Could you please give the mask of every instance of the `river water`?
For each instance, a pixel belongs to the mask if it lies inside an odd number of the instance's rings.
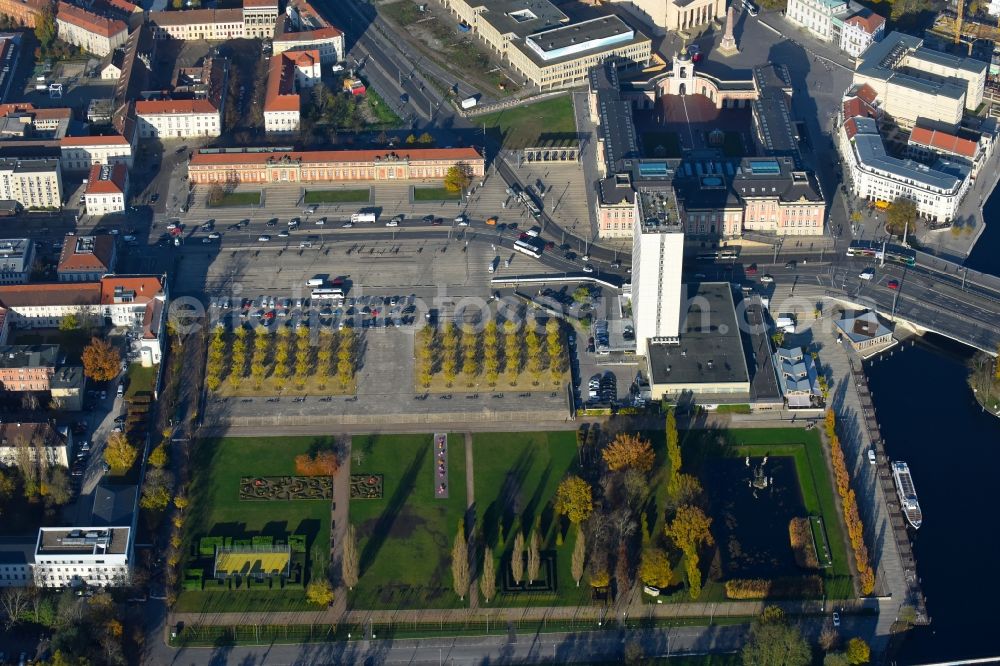
[[[1000,656],[1000,576],[997,572],[1000,549],[1000,526],[993,511],[1000,510],[1000,419],[983,412],[966,383],[966,365],[974,350],[937,336],[931,335],[868,364],[867,372],[888,456],[909,462],[925,520],[913,539],[917,566],[932,624],[912,631],[898,656],[899,663],[908,664]],[[1000,188],[995,189],[983,210],[988,225],[965,264],[969,267],[1000,276]]]

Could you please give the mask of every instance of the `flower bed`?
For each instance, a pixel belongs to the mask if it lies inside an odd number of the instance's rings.
[[[240,483],[239,499],[243,501],[266,501],[313,500],[328,500],[333,498],[333,478],[326,477],[281,476],[283,477],[242,477]]]
[[[350,477],[350,499],[381,499],[383,496],[383,476],[380,474],[352,474]]]

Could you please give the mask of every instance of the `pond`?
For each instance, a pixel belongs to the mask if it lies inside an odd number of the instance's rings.
[[[771,483],[768,488],[755,490],[750,484],[754,471],[760,467],[763,457],[751,457],[748,468],[744,458],[718,458],[707,462],[701,478],[710,502],[710,514],[713,519],[712,532],[719,548],[725,578],[768,578],[802,574],[795,562],[789,539],[789,523],[792,518],[806,515],[796,472],[794,457],[770,456],[764,470]]]

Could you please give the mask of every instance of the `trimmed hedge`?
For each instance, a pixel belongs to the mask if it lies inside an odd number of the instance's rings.
[[[765,579],[733,579],[725,582],[725,587],[727,598],[737,600],[788,599],[819,598],[823,596],[823,579],[819,576],[811,576],[778,578],[773,580]]]

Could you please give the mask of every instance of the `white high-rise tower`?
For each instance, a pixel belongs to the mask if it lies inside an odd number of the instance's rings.
[[[649,343],[678,344],[681,315],[681,283],[684,243],[683,227],[678,219],[676,202],[672,188],[638,191],[639,209],[634,230],[632,266],[632,305],[638,355],[645,355]]]

